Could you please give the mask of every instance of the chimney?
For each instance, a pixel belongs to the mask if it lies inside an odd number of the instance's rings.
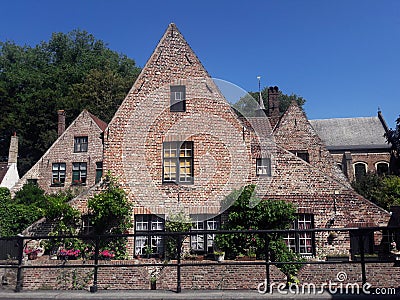
[[[16,135],[16,133],[13,133],[15,134],[11,137],[9,150],[8,165],[15,164],[17,163],[18,151],[18,138]]]
[[[274,127],[278,122],[280,117],[279,106],[279,98],[280,92],[278,86],[273,86],[275,87],[269,87],[268,90],[268,118],[269,116],[271,122],[271,126]]]
[[[62,136],[61,135],[65,130],[65,111],[63,110],[58,110],[58,136]]]

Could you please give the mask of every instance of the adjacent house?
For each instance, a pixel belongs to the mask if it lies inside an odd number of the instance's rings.
[[[381,111],[378,111],[378,115],[375,117],[341,118],[314,120],[309,120],[315,130],[324,142],[327,148],[334,158],[337,165],[344,173],[350,182],[358,179],[368,172],[376,173],[380,175],[389,173],[390,169],[391,156],[391,144],[388,143],[385,137],[388,127],[382,115]]]
[[[391,214],[354,192],[318,133],[310,123],[302,109],[293,103],[281,118],[277,117],[273,110],[250,118],[239,117],[231,107],[197,57],[174,24],[170,24],[133,86],[106,129],[104,137],[104,168],[116,175],[134,206],[134,231],[155,234],[136,238],[131,250],[136,254],[144,254],[145,245],[150,245],[154,253],[163,253],[163,238],[156,233],[164,230],[164,221],[170,215],[182,210],[193,219],[193,230],[202,229],[214,230],[219,228],[229,205],[223,201],[231,191],[251,183],[257,184],[257,195],[266,202],[280,199],[293,202],[298,208],[298,219],[293,226],[300,228],[386,226]],[[303,255],[310,256],[330,247],[324,234],[308,233],[302,236],[289,234],[285,239],[289,247]],[[213,235],[191,236],[190,245],[193,251],[201,253],[212,251]],[[345,235],[339,237],[340,242],[336,247],[345,250],[356,249],[351,238]],[[271,108],[279,106],[275,103],[279,88],[272,87],[270,95]],[[366,242],[368,251],[377,246],[378,241],[373,236]],[[78,207],[84,203],[74,202]]]
[[[68,189],[74,189],[85,190],[92,186],[101,179],[102,174],[103,154],[103,148],[101,136],[107,124],[86,110],[82,111],[80,115],[65,130],[65,111],[61,110],[58,113],[58,138],[53,144],[39,160],[18,182],[12,190],[14,192],[22,187],[25,183],[30,182],[37,184],[47,193],[52,193]]]
[[[19,176],[17,168],[18,148],[18,138],[15,133],[11,138],[10,143],[8,161],[6,162],[0,162],[0,187],[5,187],[9,189],[13,188],[18,181],[19,180]]]

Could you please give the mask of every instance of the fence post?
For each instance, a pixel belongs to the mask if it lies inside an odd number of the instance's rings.
[[[266,292],[270,292],[270,263],[269,246],[270,240],[268,234],[265,234],[265,251],[266,269]]]
[[[98,288],[97,286],[98,268],[98,264],[99,248],[100,238],[97,234],[96,236],[95,241],[95,245],[94,264],[94,271],[93,284],[90,288],[90,292],[95,293],[93,292],[97,292]]]
[[[177,293],[180,293],[181,291],[181,254],[182,242],[182,238],[180,234],[178,234],[177,245]]]
[[[18,263],[17,276],[17,280],[16,285],[15,292],[20,292],[22,289],[22,273],[23,265],[22,267],[23,261],[23,244],[24,240],[23,236],[19,236],[19,234],[17,238],[18,252]]]
[[[366,282],[366,268],[365,263],[364,246],[364,232],[365,231],[361,230],[359,232],[359,240],[360,258],[361,262],[362,280],[362,281],[363,286]]]

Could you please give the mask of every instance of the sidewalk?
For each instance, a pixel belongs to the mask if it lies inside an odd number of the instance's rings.
[[[87,291],[54,291],[50,290],[32,291],[23,291],[18,293],[8,290],[0,290],[0,299],[19,299],[23,300],[32,299],[63,299],[67,300],[82,299],[94,299],[98,300],[109,299],[144,299],[148,300],[161,299],[233,299],[320,299],[400,299],[400,295],[382,295],[378,298],[377,295],[332,295],[326,291],[322,294],[313,295],[307,294],[290,294],[284,295],[276,293],[272,294],[261,294],[254,290],[227,290],[223,291],[201,290],[184,290],[180,293],[158,290],[153,291],[149,290],[135,290],[125,291],[113,290],[99,291],[95,293],[91,293]]]

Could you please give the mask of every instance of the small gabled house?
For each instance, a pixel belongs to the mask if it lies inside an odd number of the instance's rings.
[[[337,165],[343,172],[350,182],[359,179],[368,172],[376,173],[380,175],[385,174],[389,174],[390,170],[391,156],[391,144],[387,142],[385,135],[388,131],[388,127],[382,115],[381,111],[378,111],[378,115],[374,117],[342,118],[309,120],[315,130],[324,142],[328,150],[334,158]]]
[[[14,192],[21,188],[25,183],[30,182],[35,183],[47,193],[54,193],[62,190],[78,188],[84,190],[92,186],[101,179],[102,174],[103,154],[103,146],[101,136],[105,129],[107,124],[86,110],[82,111],[78,117],[65,130],[65,112],[61,110],[58,113],[58,138],[53,144],[39,160],[18,182],[12,190]]]
[[[273,108],[268,114],[246,119],[237,115],[174,24],[170,24],[144,68],[105,131],[104,140],[104,169],[117,176],[134,207],[134,232],[154,233],[136,237],[131,249],[134,254],[143,254],[149,244],[154,253],[163,254],[163,238],[156,233],[164,230],[165,219],[172,214],[183,211],[193,219],[193,230],[204,229],[213,230],[219,228],[229,206],[224,201],[231,191],[251,183],[257,184],[257,195],[264,201],[279,199],[295,203],[298,209],[298,219],[293,226],[297,228],[307,228],[382,226],[386,226],[391,214],[356,194],[342,172],[337,167],[334,159],[302,110],[294,102],[281,118]],[[327,235],[307,233],[306,235],[288,235],[285,239],[289,247],[302,255],[313,256],[328,248],[355,249],[351,237],[343,235],[335,246],[328,245]],[[205,253],[212,251],[213,235],[199,235],[191,236],[190,246],[193,251]],[[375,247],[379,242],[372,237],[368,242],[368,249]],[[271,96],[278,95],[278,87],[273,87]],[[274,103],[277,97],[268,100]]]
[[[19,175],[17,167],[18,151],[18,138],[15,133],[11,138],[10,143],[8,161],[6,162],[0,162],[0,187],[5,187],[9,189],[12,189],[19,179]]]

